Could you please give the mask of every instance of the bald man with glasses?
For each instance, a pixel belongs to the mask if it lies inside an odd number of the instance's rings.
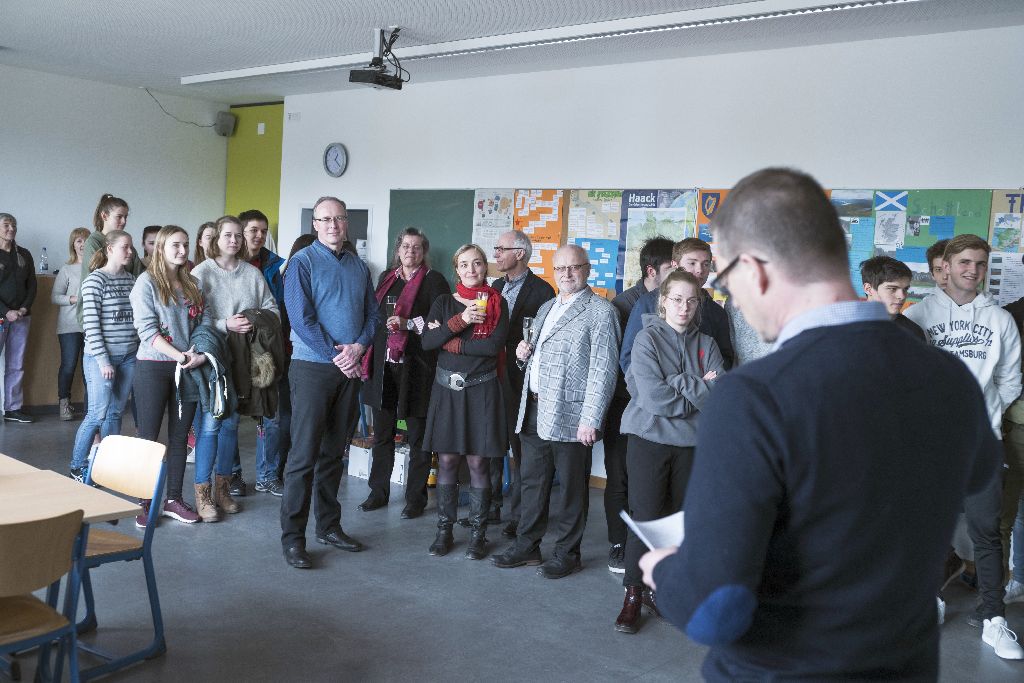
[[[525,371],[524,389],[520,398],[517,429],[522,443],[521,484],[522,509],[517,541],[492,561],[499,569],[542,564],[540,544],[551,523],[556,535],[553,556],[539,568],[538,575],[555,580],[581,570],[580,546],[586,521],[591,448],[600,437],[604,419],[614,391],[620,334],[616,309],[587,286],[591,266],[586,252],[577,245],[565,245],[556,251],[553,260],[559,295],[539,308],[534,324],[539,331],[535,346],[520,341],[516,354]],[[559,495],[551,498],[554,471],[558,471]]]

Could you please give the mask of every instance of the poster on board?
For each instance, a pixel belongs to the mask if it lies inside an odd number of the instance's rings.
[[[710,229],[713,216],[729,193],[729,189],[699,189],[699,196],[697,222],[697,236],[710,244],[713,244],[713,235]]]
[[[555,281],[552,262],[554,253],[561,244],[564,219],[564,204],[565,198],[563,190],[516,190],[514,207],[514,228],[522,231],[530,237],[533,247],[530,265],[532,271],[557,289]]]
[[[656,236],[666,237],[676,242],[688,237],[695,237],[697,233],[697,207],[698,193],[696,189],[665,190],[625,190],[622,194],[618,274],[623,291],[631,287],[642,278],[639,263],[639,253],[645,241]]]
[[[567,230],[567,244],[577,244],[587,251],[591,267],[588,283],[596,293],[605,298],[614,298],[619,252],[619,237],[622,190],[570,190]]]
[[[483,248],[489,262],[494,263],[493,249],[500,235],[512,229],[513,225],[513,204],[515,191],[511,189],[476,189],[474,197],[473,224],[472,229],[472,242]]]

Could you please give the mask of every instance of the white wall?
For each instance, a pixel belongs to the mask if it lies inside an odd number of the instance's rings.
[[[789,164],[813,173],[826,187],[997,188],[1024,184],[1022,157],[1024,89],[1020,87],[1020,67],[1024,62],[1024,27],[1007,28],[507,76],[408,86],[403,92],[349,91],[286,98],[280,215],[280,248],[285,251],[299,233],[300,208],[321,195],[334,194],[354,204],[372,206],[371,262],[379,268],[386,261],[389,193],[392,188],[572,187],[591,188],[730,186],[747,173],[767,165]],[[320,166],[324,146],[333,140],[346,143],[352,161],[341,179],[328,178]],[[604,473],[598,457],[594,474]]]
[[[48,249],[51,272],[66,260],[68,233],[77,226],[92,227],[92,216],[99,198],[105,191],[125,199],[131,207],[127,228],[136,238],[136,247],[144,225],[178,223],[193,233],[201,222],[219,217],[224,209],[227,141],[209,129],[178,123],[163,113],[144,91],[0,65],[0,211],[14,214],[18,220],[18,242],[37,258],[43,245]],[[166,108],[180,118],[208,124],[227,105],[156,94]]]

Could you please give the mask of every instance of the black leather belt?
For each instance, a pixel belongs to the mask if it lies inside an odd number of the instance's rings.
[[[435,379],[438,384],[455,391],[461,391],[467,387],[483,383],[496,378],[498,374],[496,370],[486,373],[470,377],[461,373],[449,371],[440,367],[436,367]]]

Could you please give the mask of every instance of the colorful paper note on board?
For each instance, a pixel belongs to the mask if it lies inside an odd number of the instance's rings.
[[[472,242],[483,248],[489,262],[494,263],[493,249],[500,235],[512,229],[513,225],[513,204],[515,191],[511,189],[479,189],[475,191],[474,204]]]
[[[989,241],[994,251],[1015,252],[1024,251],[1024,190],[1019,189],[992,190],[992,196]]]
[[[698,212],[697,217],[698,237],[713,245],[713,236],[710,229],[710,225],[714,215],[728,194],[729,190],[725,189],[700,189],[699,193]]]
[[[514,228],[528,234],[533,244],[533,255],[530,262],[531,269],[540,277],[556,287],[553,269],[553,254],[561,244],[564,220],[564,206],[565,198],[563,190],[517,190],[515,196]]]
[[[864,296],[862,281],[860,274],[860,263],[874,255],[876,225],[873,210],[874,191],[861,189],[837,189],[831,191],[830,200],[837,213],[846,238],[851,282],[858,295]]]
[[[623,290],[632,286],[642,278],[639,263],[639,252],[646,240],[658,236],[666,237],[676,242],[688,237],[697,236],[697,207],[698,193],[696,189],[674,190],[649,190],[623,190],[620,236],[618,272]]]
[[[608,298],[614,297],[619,251],[619,236],[622,190],[571,190],[569,196],[567,243],[577,244],[587,250],[591,265],[591,271],[588,283],[598,295]]]

